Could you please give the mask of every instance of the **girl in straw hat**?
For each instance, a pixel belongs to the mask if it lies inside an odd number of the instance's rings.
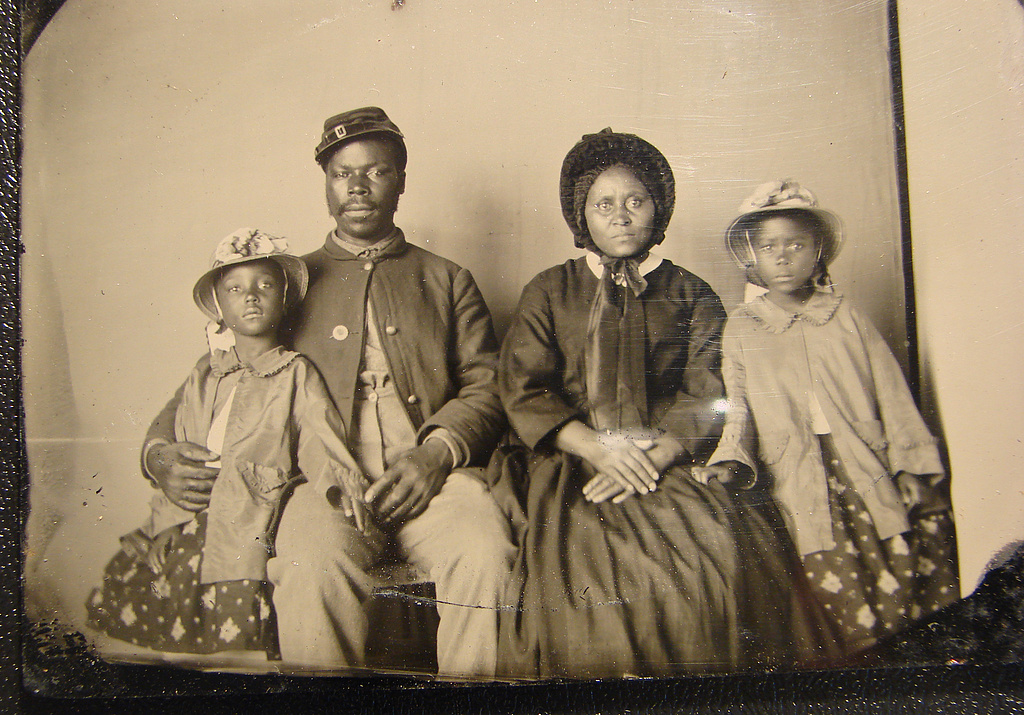
[[[764,184],[741,207],[742,214],[726,230],[726,246],[752,282],[768,290],[731,314],[723,335],[723,371],[729,404],[723,436],[706,469],[697,471],[698,478],[768,482],[785,515],[813,588],[839,627],[847,650],[858,650],[908,624],[912,619],[952,602],[958,596],[952,519],[944,488],[943,468],[935,442],[918,412],[898,364],[875,327],[832,286],[827,272],[842,243],[838,217],[818,207],[814,195],[791,180]]]
[[[719,429],[716,406],[723,393],[718,370],[720,332],[726,316],[718,297],[703,280],[653,253],[671,218],[675,197],[673,173],[663,154],[641,138],[608,130],[586,136],[566,155],[561,174],[561,209],[584,255],[538,274],[526,287],[501,352],[498,389],[519,443],[497,452],[488,470],[497,494],[507,496],[521,546],[508,599],[515,607],[501,612],[499,671],[508,676],[537,677],[646,676],[796,662],[824,655],[828,642],[800,588],[807,588],[784,526],[773,530],[770,510],[751,507],[746,494],[732,493],[720,484],[704,485],[691,478],[691,465],[711,452]]]
[[[290,489],[304,479],[316,485],[323,498],[350,517],[358,529],[372,529],[360,499],[367,483],[343,443],[343,428],[318,372],[304,357],[281,346],[280,332],[289,310],[302,300],[308,283],[307,267],[299,258],[285,253],[286,241],[253,229],[240,229],[218,244],[211,269],[194,285],[194,302],[211,319],[210,352],[202,357],[180,389],[180,403],[173,417],[177,441],[195,444],[195,459],[208,461],[210,479],[157,484],[149,521],[121,539],[122,548],[106,567],[102,586],[94,590],[87,603],[90,626],[116,639],[162,651],[197,653],[256,651],[276,655],[276,631],[267,587],[266,562],[273,552],[275,523]]]

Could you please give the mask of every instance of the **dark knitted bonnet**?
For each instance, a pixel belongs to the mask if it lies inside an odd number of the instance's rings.
[[[584,216],[586,197],[597,175],[602,171],[616,165],[624,166],[632,171],[650,194],[655,205],[654,224],[652,228],[653,245],[661,243],[674,208],[675,198],[675,185],[673,172],[666,158],[658,149],[636,135],[614,132],[608,127],[598,133],[585,135],[570,151],[563,162],[560,178],[560,201],[563,215],[574,236],[575,246],[588,249],[593,246]],[[587,180],[581,183],[580,178],[588,174]]]

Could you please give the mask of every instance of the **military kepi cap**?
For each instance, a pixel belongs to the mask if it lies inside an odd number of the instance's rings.
[[[334,115],[325,121],[321,139],[315,150],[315,160],[323,167],[332,154],[345,143],[357,137],[364,137],[368,135],[381,135],[390,136],[396,139],[401,153],[400,163],[404,166],[406,159],[406,149],[403,135],[399,129],[388,117],[382,109],[375,107],[365,107]]]

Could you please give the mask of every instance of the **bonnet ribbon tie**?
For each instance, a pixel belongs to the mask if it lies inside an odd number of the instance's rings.
[[[639,265],[650,255],[646,252],[639,256],[633,257],[617,258],[606,256],[601,256],[600,263],[605,269],[605,275],[610,274],[613,283],[618,286],[628,286],[635,297],[639,297],[646,289],[648,284],[646,280],[639,270]]]
[[[235,337],[233,332],[222,324],[210,321],[206,327],[206,335],[210,353],[212,354],[218,351],[230,351],[235,345]]]
[[[647,280],[640,274],[639,265],[646,255],[619,259],[602,255],[601,262],[604,268],[589,315],[585,356],[587,390],[593,427],[599,430],[620,430],[647,426],[646,368],[645,363],[646,340],[645,313],[640,296],[647,287]]]

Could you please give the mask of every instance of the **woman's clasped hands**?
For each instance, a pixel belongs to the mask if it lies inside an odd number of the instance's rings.
[[[635,494],[643,495],[655,491],[659,480],[670,467],[680,462],[688,454],[680,442],[672,437],[647,430],[595,431],[578,422],[571,422],[558,433],[556,445],[579,456],[591,465],[597,473],[583,487],[584,498],[594,504],[610,500],[617,505]]]

